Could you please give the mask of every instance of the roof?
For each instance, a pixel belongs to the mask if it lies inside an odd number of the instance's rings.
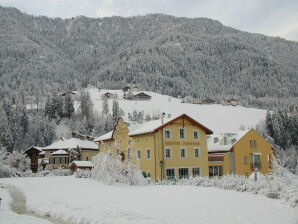
[[[89,149],[96,150],[98,149],[98,145],[95,142],[87,140],[83,140],[76,138],[69,138],[69,139],[58,141],[55,142],[50,145],[43,148],[43,150],[55,150],[63,149],[76,148],[78,147],[82,149]]]
[[[74,161],[70,164],[71,167],[74,163],[77,167],[93,167],[93,163],[90,161]]]
[[[62,149],[58,150],[52,153],[52,155],[66,155],[70,154],[66,151]]]
[[[113,131],[111,131],[95,139],[94,141],[98,142],[104,140],[112,139]]]
[[[225,133],[215,134],[211,135],[207,138],[208,152],[226,152],[230,151],[233,146],[245,135],[252,129],[248,129],[244,131],[235,132],[231,133]]]
[[[197,121],[185,114],[181,114],[183,115],[178,115],[171,118],[165,119],[164,119],[163,123],[161,119],[149,121],[142,124],[135,124],[131,123],[131,124],[127,126],[129,130],[128,136],[133,136],[142,134],[151,133],[155,132],[163,128],[173,122],[181,118],[185,118],[189,120],[201,128],[206,131],[207,134],[214,134],[211,130],[207,128]],[[99,141],[111,139],[113,138],[113,134],[114,130],[112,131],[107,133],[95,139],[95,141]],[[120,117],[116,120],[118,121],[121,117]]]
[[[38,154],[40,155],[45,155],[45,152],[43,151]]]
[[[133,96],[136,97],[146,97],[151,98],[151,96],[143,92],[139,93]]]
[[[42,147],[32,146],[30,147],[23,152],[24,153],[25,153],[33,149],[35,149],[40,152],[44,151],[42,149]]]

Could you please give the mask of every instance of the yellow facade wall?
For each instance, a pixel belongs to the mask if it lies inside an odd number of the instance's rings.
[[[175,175],[176,179],[179,179],[178,172],[179,168],[189,168],[189,176],[192,176],[192,168],[200,168],[200,176],[208,176],[208,159],[206,135],[205,131],[185,118],[182,118],[175,121],[161,129],[155,132],[132,136],[128,136],[128,129],[125,122],[121,119],[119,120],[114,132],[112,140],[106,140],[99,143],[99,151],[110,151],[115,157],[118,152],[123,152],[126,160],[128,157],[128,149],[130,149],[132,157],[131,158],[134,163],[138,163],[140,167],[140,170],[150,175],[153,180],[162,180],[166,178],[166,169],[171,168],[175,169]],[[180,139],[179,134],[179,129],[184,127],[185,131],[185,139]],[[165,148],[171,148],[171,158],[165,158]],[[185,148],[186,152],[186,158],[180,158],[180,148]],[[199,148],[199,153],[200,155],[197,159],[194,155],[194,148]],[[171,134],[170,138],[166,139],[164,134],[165,130],[169,130]],[[193,134],[194,130],[199,133],[199,139],[194,139]],[[147,150],[150,150],[150,159],[146,158]],[[137,159],[137,151],[140,151],[141,158]],[[160,165],[160,161],[163,161],[163,166]]]
[[[251,159],[251,154],[254,153],[258,153],[260,154],[261,162],[262,165],[260,170],[259,171],[264,174],[267,174],[270,170],[273,153],[271,144],[265,140],[262,136],[258,134],[255,130],[252,129],[236,143],[231,151],[234,152],[235,162],[235,166],[236,174],[240,175],[244,175],[248,176],[252,174],[254,171],[251,167],[252,160]],[[250,140],[255,140],[256,142],[256,148],[251,148],[250,145]],[[245,156],[246,158],[246,165],[244,160],[244,158]]]

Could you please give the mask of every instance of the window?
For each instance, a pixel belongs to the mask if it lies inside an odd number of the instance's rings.
[[[185,139],[185,129],[184,128],[180,128],[179,131],[179,135],[180,139]]]
[[[195,158],[199,158],[200,156],[200,149],[198,148],[194,148],[194,156]]]
[[[194,177],[200,176],[200,168],[198,167],[194,168],[192,168],[193,176]]]
[[[150,140],[150,138],[148,136],[146,139],[146,142],[149,142]]]
[[[168,139],[172,138],[171,137],[171,131],[169,130],[165,130],[165,134],[164,132],[165,136],[165,138]]]
[[[86,157],[86,161],[88,161],[88,157]]]
[[[146,152],[146,158],[149,159],[150,159],[150,149],[147,149]]]
[[[166,169],[166,179],[169,180],[175,180],[175,169],[173,168],[169,169]]]
[[[250,148],[252,149],[256,149],[257,147],[256,140],[250,140]]]
[[[128,159],[131,159],[131,149],[129,148],[127,152]]]
[[[64,164],[65,162],[65,157],[61,157],[61,164]]]
[[[128,140],[128,145],[131,145],[131,140]]]
[[[193,131],[193,137],[195,140],[199,139],[199,132],[197,131]]]
[[[137,150],[136,154],[136,158],[139,159],[141,158],[141,151],[139,150]]]
[[[243,156],[243,162],[245,166],[247,163],[247,156]]]
[[[222,176],[223,174],[223,166],[209,166],[209,177]]]
[[[180,157],[182,158],[186,158],[186,149],[185,148],[181,148],[180,151]]]
[[[182,179],[189,178],[189,173],[188,170],[189,172],[188,168],[179,168],[179,179]]]
[[[253,170],[257,169],[261,169],[261,160],[260,156],[262,155],[258,154],[252,154],[251,156],[252,158],[251,157],[252,164],[251,162],[251,167]]]
[[[166,148],[165,151],[165,158],[171,158],[171,149],[170,148]]]

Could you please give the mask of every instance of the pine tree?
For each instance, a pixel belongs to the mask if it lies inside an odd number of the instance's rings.
[[[75,110],[74,109],[73,101],[70,95],[68,95],[65,97],[64,108],[64,114],[69,120],[73,114]]]
[[[113,100],[112,111],[113,120],[115,123],[116,119],[120,116],[120,110],[118,101],[115,99]]]

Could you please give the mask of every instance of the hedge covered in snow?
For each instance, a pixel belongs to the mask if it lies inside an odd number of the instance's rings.
[[[260,179],[256,181],[253,179],[247,178],[243,176],[224,176],[220,178],[213,178],[199,177],[187,179],[180,180],[175,183],[174,184],[180,185],[188,185],[206,187],[216,187],[221,189],[230,190],[234,190],[242,192],[251,192],[255,194],[261,194],[273,199],[278,199],[283,200],[289,203],[292,207],[296,207],[298,204],[298,177],[279,165],[275,164],[275,169],[271,173]],[[163,182],[157,184],[173,184],[172,182]]]

